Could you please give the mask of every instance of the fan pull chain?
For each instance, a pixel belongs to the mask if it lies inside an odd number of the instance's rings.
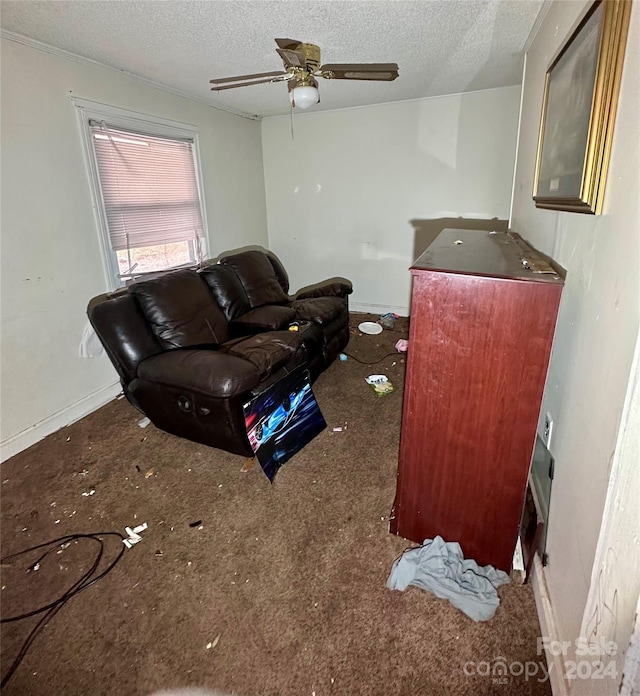
[[[293,110],[293,105],[291,102],[290,107],[290,124],[292,141],[295,141],[294,127]]]

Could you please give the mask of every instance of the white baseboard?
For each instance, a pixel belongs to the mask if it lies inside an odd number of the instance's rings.
[[[349,301],[349,311],[356,312],[370,313],[379,315],[387,313],[395,313],[401,316],[405,317],[409,316],[409,307],[405,306],[393,306],[376,304],[357,303]]]
[[[535,599],[542,637],[546,637],[553,641],[561,641],[556,621],[546,583],[544,568],[537,553],[534,558],[534,569],[531,580]],[[546,651],[547,666],[550,671],[550,685],[554,696],[569,696],[567,682],[564,677],[565,671],[562,655],[554,655]]]
[[[48,435],[73,423],[99,408],[113,399],[121,392],[122,388],[118,381],[100,389],[70,405],[58,412],[16,434],[0,442],[0,461],[4,461],[33,445]]]

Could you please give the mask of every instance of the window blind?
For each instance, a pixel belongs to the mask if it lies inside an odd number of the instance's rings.
[[[193,141],[147,135],[123,130],[92,120],[90,124],[111,244],[114,251],[197,239],[204,234],[193,152]]]

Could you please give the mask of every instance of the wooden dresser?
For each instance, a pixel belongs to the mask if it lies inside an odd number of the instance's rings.
[[[413,283],[409,347],[396,494],[390,525],[391,532],[419,543],[438,534],[447,541],[459,541],[465,557],[509,572],[518,534],[563,280],[533,249],[514,233],[445,229],[412,266]]]

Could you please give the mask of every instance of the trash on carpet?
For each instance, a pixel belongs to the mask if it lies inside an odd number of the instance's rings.
[[[125,531],[129,537],[122,540],[124,545],[128,548],[130,548],[142,540],[140,533],[148,528],[147,523],[143,523],[137,526],[132,529],[131,527],[125,527]]]
[[[394,562],[387,584],[388,589],[403,591],[411,584],[431,592],[440,598],[449,600],[453,605],[475,621],[485,621],[492,618],[499,604],[498,587],[509,582],[509,577],[505,572],[489,566],[480,567],[474,560],[465,560],[460,545],[456,542],[445,542],[439,535],[432,540],[428,539],[424,541],[422,546],[405,551],[401,557]]]
[[[409,341],[406,339],[400,339],[396,342],[395,346],[396,350],[400,353],[401,352],[406,352],[408,351]]]
[[[197,520],[188,524],[190,528],[195,528],[201,526],[202,524],[202,520]]]
[[[392,313],[387,313],[379,316],[379,322],[383,328],[388,329],[393,329],[396,321],[399,317],[399,315]]]
[[[253,466],[255,462],[255,458],[247,458],[240,469],[241,473],[245,473],[249,471]]]
[[[150,468],[149,470],[145,472],[145,478],[147,479],[151,477],[155,474],[155,470],[154,468]]]
[[[207,643],[206,647],[207,651],[209,649],[215,648],[219,641],[222,634],[218,634],[215,639],[211,642]]]
[[[365,378],[365,380],[373,389],[377,396],[382,396],[390,393],[394,391],[394,387],[386,375],[371,375]]]
[[[369,335],[376,335],[382,332],[383,330],[382,326],[379,323],[367,321],[359,324],[358,328],[361,333]]]
[[[339,356],[339,360],[344,362],[348,360],[348,356],[344,353],[340,353]]]
[[[149,418],[148,417],[144,417],[138,421],[138,426],[143,429],[147,427],[151,422]]]
[[[81,494],[83,497],[87,497],[92,496],[96,493],[95,489],[91,489],[88,491],[84,492]]]

